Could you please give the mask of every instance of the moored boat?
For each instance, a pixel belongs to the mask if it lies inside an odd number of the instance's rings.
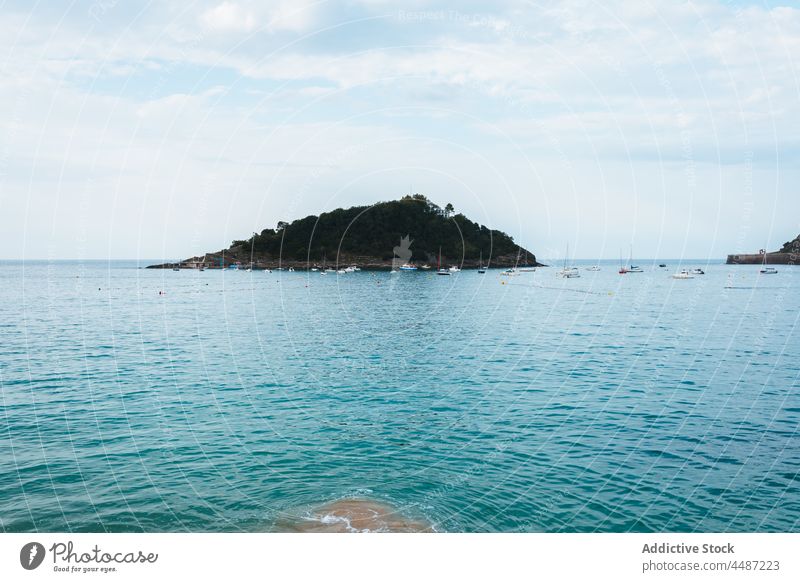
[[[567,245],[567,250],[564,259],[563,268],[556,273],[558,277],[565,278],[580,278],[580,273],[577,267],[567,265],[568,258],[569,252],[569,245]]]
[[[444,276],[450,276],[451,272],[448,270],[441,267],[441,246],[439,250],[439,255],[437,267],[437,275]]]

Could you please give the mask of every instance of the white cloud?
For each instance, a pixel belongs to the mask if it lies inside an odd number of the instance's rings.
[[[257,23],[255,15],[249,10],[236,3],[227,1],[208,10],[202,14],[201,20],[205,28],[212,31],[227,32],[250,32],[256,27]]]
[[[306,2],[295,0],[272,0],[268,2],[256,2],[246,1],[238,2],[226,1],[204,12],[201,17],[201,23],[206,30],[223,33],[249,33],[260,27],[270,32],[289,32],[300,33],[308,30],[317,22],[317,8],[320,2]]]

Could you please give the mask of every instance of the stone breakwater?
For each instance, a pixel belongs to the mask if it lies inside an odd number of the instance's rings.
[[[800,260],[800,254],[792,253],[766,253],[766,264],[773,265],[790,265],[797,264]],[[765,261],[765,254],[732,254],[727,256],[727,264],[734,264],[748,265],[763,264]]]

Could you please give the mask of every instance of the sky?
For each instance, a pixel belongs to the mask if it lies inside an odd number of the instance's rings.
[[[68,2],[2,2],[0,12],[0,259],[180,258],[217,250],[281,221],[420,192],[443,206],[449,202],[476,222],[506,231],[540,258],[562,257],[568,244],[573,257],[615,259],[632,247],[637,257],[720,259],[729,253],[773,249],[800,234],[800,7],[797,3],[633,0],[625,2],[357,0],[307,2],[303,0],[159,2],[76,0]]]

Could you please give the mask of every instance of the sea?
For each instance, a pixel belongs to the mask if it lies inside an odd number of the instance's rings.
[[[758,266],[728,266],[719,261],[641,261],[644,272],[619,275],[617,261],[577,261],[581,278],[560,279],[555,266],[509,277],[494,269],[437,276],[431,271],[345,273],[143,269],[150,261],[0,261],[0,532],[183,532],[342,531],[543,532],[800,532],[800,267],[779,266],[777,275],[760,275]],[[706,273],[678,281],[671,273],[698,266]]]

